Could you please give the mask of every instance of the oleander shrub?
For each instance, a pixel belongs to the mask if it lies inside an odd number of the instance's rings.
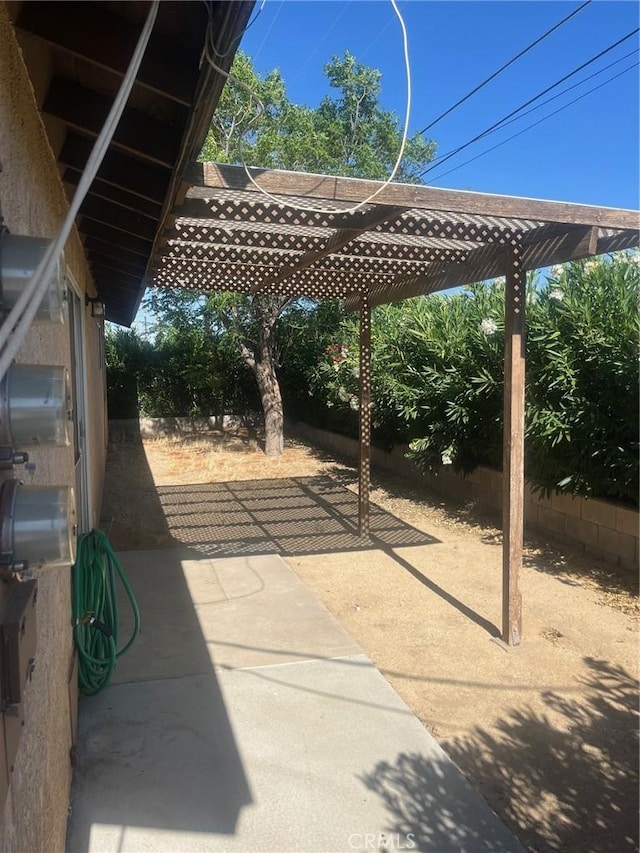
[[[531,483],[540,490],[612,498],[638,504],[638,293],[640,277],[639,253],[622,252],[614,256],[575,262],[551,270],[546,280],[530,279],[527,289],[526,474]],[[382,446],[409,443],[411,456],[419,468],[436,473],[445,464],[467,474],[480,464],[500,469],[502,456],[504,313],[504,283],[499,280],[447,294],[437,294],[375,309],[373,316],[372,343],[372,420],[374,441]],[[350,435],[357,435],[359,380],[357,316],[334,309],[330,316],[307,308],[306,331],[290,335],[282,368],[290,410],[310,423]]]

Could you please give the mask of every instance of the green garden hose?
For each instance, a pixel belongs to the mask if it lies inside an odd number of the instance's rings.
[[[72,571],[73,581],[73,619],[75,643],[78,651],[78,680],[80,691],[86,696],[96,694],[108,684],[118,659],[129,650],[138,635],[140,624],[140,616],[138,606],[125,574],[104,532],[95,529],[79,537],[76,561]],[[119,616],[116,589],[116,572],[119,577],[132,608],[134,619],[133,631],[126,645],[118,651]]]

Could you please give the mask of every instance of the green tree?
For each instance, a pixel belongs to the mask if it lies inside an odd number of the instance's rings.
[[[157,332],[152,360],[139,383],[139,398],[141,411],[150,416],[165,416],[169,415],[198,416],[233,414],[245,417],[259,406],[255,388],[238,359],[236,340],[227,331],[221,319],[222,306],[203,296],[194,298],[191,292],[160,290],[153,293],[149,301],[164,321]],[[234,295],[229,293],[227,302],[233,303]]]
[[[332,91],[316,108],[292,104],[287,97],[284,82],[278,69],[262,77],[254,68],[250,57],[239,50],[234,60],[233,75],[240,85],[230,80],[223,92],[200,159],[231,163],[244,162],[251,166],[354,176],[378,180],[387,178],[393,167],[401,144],[401,132],[397,115],[380,107],[381,72],[361,64],[348,52],[342,57],[334,57],[324,68]],[[247,296],[215,294],[204,297],[204,305],[234,343],[237,353],[255,378],[260,394],[265,423],[266,455],[278,455],[283,449],[283,406],[278,374],[277,322],[291,304],[290,298],[258,294]],[[435,148],[433,143],[417,134],[408,140],[396,180],[417,182],[420,172],[433,157]],[[203,297],[160,295],[156,292],[151,299],[151,305],[164,321],[176,321],[176,310],[184,310],[188,304],[203,306]]]
[[[133,329],[115,329],[107,327],[105,335],[105,359],[107,371],[107,393],[109,417],[119,419],[137,418],[139,414],[138,393],[138,378],[150,356],[151,346],[141,339]]]

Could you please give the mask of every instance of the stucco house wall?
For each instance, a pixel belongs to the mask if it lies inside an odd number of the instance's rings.
[[[72,714],[69,685],[73,659],[70,568],[38,569],[37,628],[36,664],[32,679],[26,688],[24,707],[25,721],[0,827],[0,849],[14,853],[60,852],[64,849],[71,770]],[[42,124],[35,95],[5,5],[0,2],[0,213],[12,233],[53,238],[66,213],[67,205],[59,173]],[[104,368],[100,363],[102,327],[83,306],[88,400],[87,441],[93,524],[99,516],[105,455],[105,421]],[[19,362],[66,365],[71,370],[70,325],[33,325],[18,355]],[[74,447],[30,451],[30,460],[36,464],[32,474],[16,468],[15,475],[29,484],[74,484]],[[80,239],[74,232],[67,245],[64,262],[82,294],[93,290]],[[7,583],[0,583],[0,610],[7,596]],[[10,472],[0,472],[3,480],[14,475]]]

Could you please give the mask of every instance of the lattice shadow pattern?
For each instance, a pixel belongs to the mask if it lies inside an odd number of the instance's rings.
[[[161,487],[158,494],[170,533],[174,540],[188,545],[210,556],[240,556],[257,554],[276,553],[286,556],[434,544],[437,539],[411,526],[377,506],[371,505],[371,540],[360,539],[357,530],[358,496],[329,477],[302,477],[294,478]]]

